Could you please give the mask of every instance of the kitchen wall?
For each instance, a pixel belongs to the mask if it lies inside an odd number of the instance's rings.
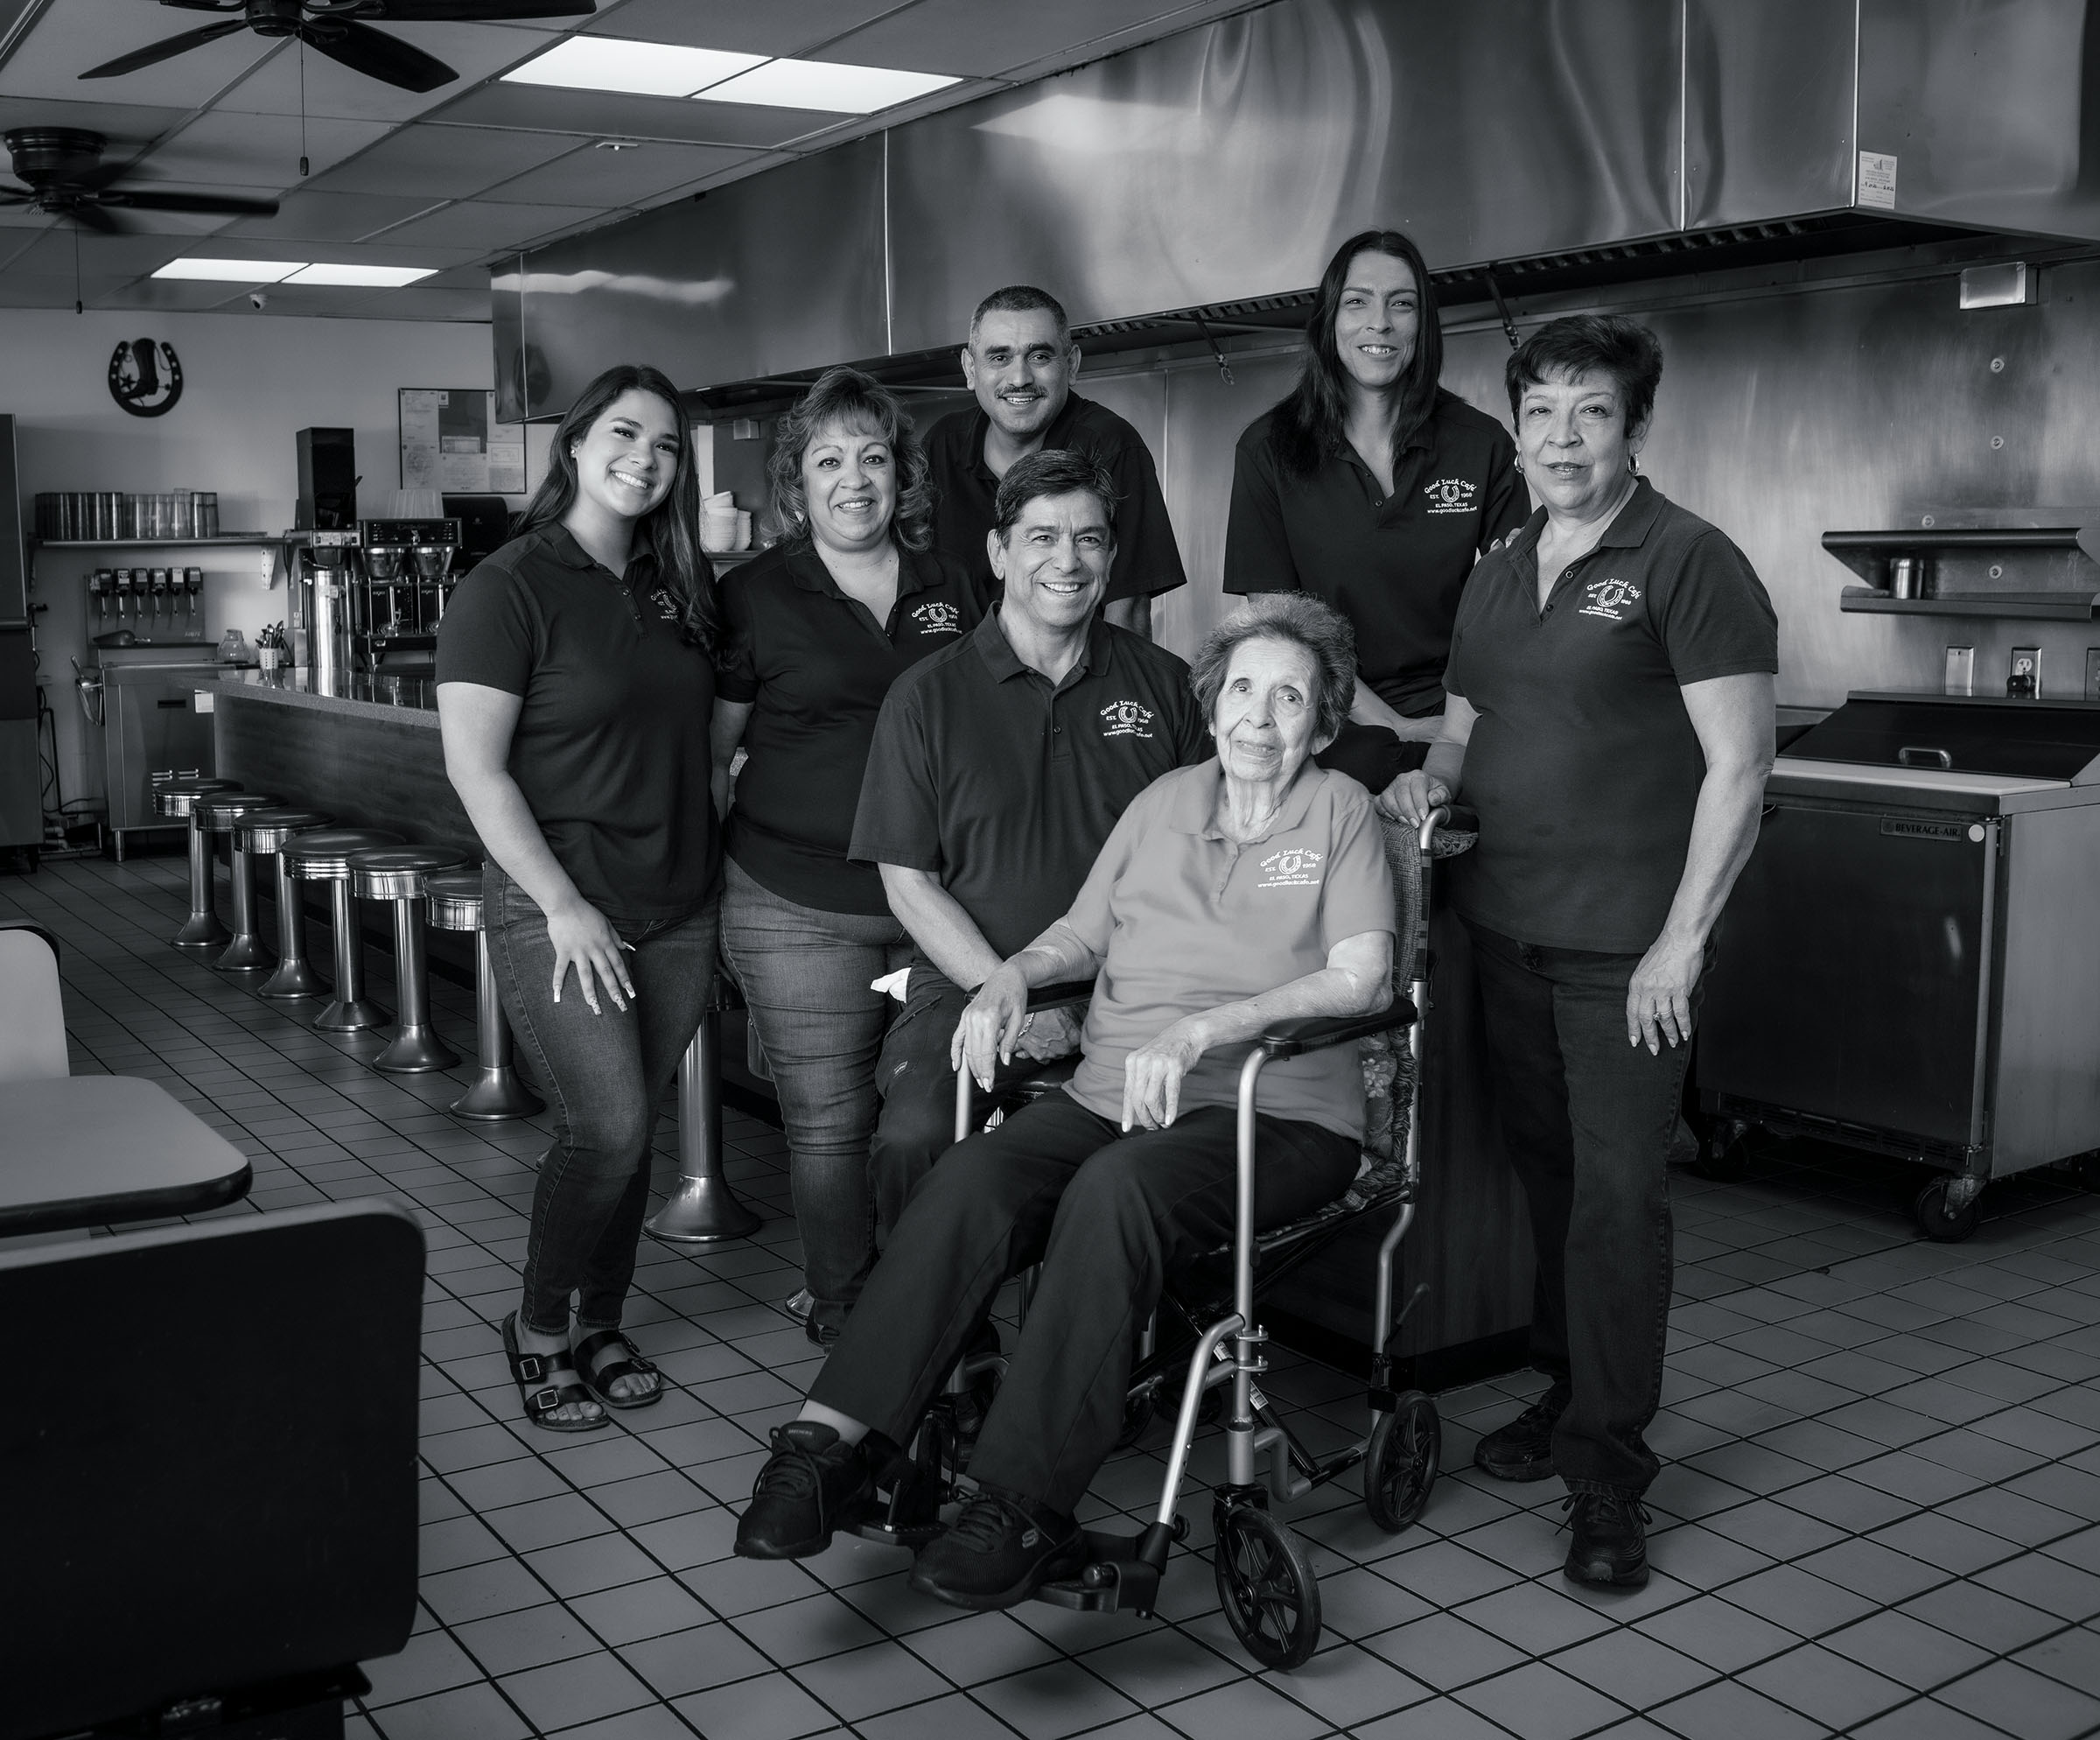
[[[0,409],[16,415],[24,526],[36,493],[53,489],[217,490],[224,529],[278,533],[291,524],[298,485],[294,432],[304,426],[353,426],[365,504],[398,486],[396,389],[404,387],[486,388],[492,384],[488,327],[480,325],[192,314],[10,310],[0,314]],[[72,656],[86,662],[88,629],[82,576],[94,568],[147,559],[147,552],[52,550],[36,555],[32,600],[51,607],[37,620],[39,670],[57,718],[61,786],[67,800],[101,793],[100,744],[83,719],[72,687]],[[283,576],[266,586],[256,551],[228,547],[182,557],[206,568],[205,617],[210,639],[237,627],[251,642],[262,625],[288,617]],[[173,345],[183,368],[184,391],[175,408],[158,418],[137,418],[118,409],[105,384],[116,344],[148,334]],[[530,474],[536,479],[549,430],[528,430]]]
[[[2037,305],[1961,312],[1954,270],[1908,279],[1693,296],[1690,285],[1650,285],[1609,299],[1653,326],[1666,348],[1666,371],[1642,467],[1667,495],[1719,525],[1746,551],[1772,593],[1781,617],[1782,702],[1830,707],[1852,689],[1938,689],[1947,644],[1974,645],[1978,690],[2001,691],[2012,645],[2041,646],[2045,694],[2076,695],[2089,647],[2100,647],[2100,623],[1843,614],[1838,598],[1858,578],[1820,548],[1821,532],[1914,524],[1918,510],[1937,507],[2085,506],[2100,519],[2100,261],[2045,266]],[[1153,446],[1192,584],[1157,607],[1159,637],[1186,655],[1227,607],[1218,587],[1234,443],[1247,423],[1286,392],[1297,369],[1294,354],[1235,356],[1231,387],[1209,357],[1087,373],[1080,389],[1130,417]],[[1494,322],[1461,322],[1447,333],[1446,385],[1507,423],[1506,340]],[[1544,316],[1519,308],[1520,329],[1531,331]]]

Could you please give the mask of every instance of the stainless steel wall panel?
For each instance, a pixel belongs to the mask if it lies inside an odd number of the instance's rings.
[[[2087,0],[1860,0],[1859,150],[1897,157],[1894,210],[1903,215],[1989,228],[2100,240],[2100,25]]]
[[[709,193],[528,255],[523,285],[526,361],[531,416],[559,415],[592,376],[613,362],[650,361],[687,389],[881,355],[889,350],[884,284],[883,139],[879,135],[833,149]]]
[[[1843,209],[1852,203],[1854,169],[1852,128],[1858,14],[1849,0],[1685,0],[1684,111],[1687,228],[1733,226],[1796,214]]]
[[[1003,283],[1035,282],[1054,289],[1080,323],[1298,290],[1313,282],[1340,239],[1374,222],[1405,227],[1439,268],[1653,235],[1677,227],[1680,0],[1292,0],[1217,23],[1038,84],[906,124],[891,133],[895,350],[907,352],[957,341],[982,294]]]
[[[1993,1080],[1993,1173],[2001,1175],[2100,1147],[2100,1071],[2093,1067],[2096,1036],[2100,1036],[2100,910],[2094,900],[2094,866],[2100,863],[2100,805],[2025,814],[2013,819],[2006,851],[2003,979]]]
[[[522,256],[515,263],[492,269],[490,290],[491,325],[496,416],[500,423],[523,422],[528,413],[524,368],[523,291]]]

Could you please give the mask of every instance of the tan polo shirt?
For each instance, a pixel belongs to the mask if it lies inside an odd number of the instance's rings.
[[[1180,1018],[1257,995],[1324,968],[1331,948],[1353,935],[1396,929],[1394,899],[1379,826],[1365,789],[1346,775],[1305,763],[1265,837],[1244,845],[1228,839],[1212,821],[1223,775],[1215,759],[1167,773],[1136,796],[1112,831],[1066,920],[1105,963],[1083,1030],[1082,1063],[1067,1091],[1098,1116],[1121,1120],[1125,1057]],[[1312,1123],[1360,1140],[1365,1106],[1356,1046],[1342,1045],[1271,1063],[1261,1077],[1259,1110],[1269,1115]],[[1235,1105],[1239,1070],[1251,1045],[1239,1044],[1207,1052],[1183,1081],[1180,1107]]]

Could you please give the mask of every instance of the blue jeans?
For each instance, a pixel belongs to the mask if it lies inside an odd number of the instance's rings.
[[[774,895],[731,860],[725,864],[721,945],[724,960],[739,984],[773,1074],[790,1152],[790,1178],[803,1250],[805,1285],[816,1301],[814,1321],[830,1327],[843,1323],[874,1261],[874,1202],[869,1171],[869,1145],[878,1114],[875,1070],[892,1000],[869,988],[872,980],[906,964],[909,937],[893,917],[829,912],[802,906]]]
[[[566,1335],[573,1294],[578,1323],[587,1332],[620,1327],[648,1203],[651,1140],[659,1100],[672,1080],[711,996],[716,969],[718,900],[683,920],[613,923],[634,951],[626,958],[635,994],[621,1012],[599,991],[600,1014],[592,1014],[570,972],[558,1003],[552,997],[553,949],[540,908],[491,860],[484,871],[484,923],[504,1007],[517,1042],[556,1114],[556,1139],[538,1175],[523,1272],[525,1326],[544,1336]]]
[[[1552,1439],[1553,1467],[1573,1491],[1639,1494],[1661,1466],[1642,1436],[1659,1406],[1674,1263],[1667,1168],[1676,1136],[1690,1044],[1664,1045],[1658,1056],[1627,1042],[1626,997],[1641,955],[1582,951],[1525,944],[1469,923],[1482,1000],[1490,1074],[1508,1151],[1529,1203],[1536,1261],[1530,1360],[1570,1399]],[[1696,1022],[1704,978],[1690,999]]]

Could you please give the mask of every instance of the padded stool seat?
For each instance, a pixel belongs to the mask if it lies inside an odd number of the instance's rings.
[[[371,1067],[386,1073],[438,1072],[458,1064],[458,1058],[439,1038],[430,1019],[424,878],[426,874],[456,870],[466,862],[462,852],[438,846],[391,845],[358,851],[348,859],[355,895],[393,903],[396,951],[396,973],[398,1015],[393,1036]]]
[[[316,810],[284,806],[246,812],[237,824],[235,838],[252,859],[259,854],[274,857],[278,934],[278,964],[276,971],[257,990],[258,996],[273,1000],[293,1000],[318,994],[327,987],[305,958],[302,898],[282,849],[294,837],[331,825],[333,817]]]
[[[210,793],[196,800],[195,813],[200,828],[208,835],[228,837],[230,844],[230,876],[233,902],[233,933],[228,946],[214,963],[216,971],[230,973],[263,972],[275,964],[270,950],[257,931],[252,858],[240,833],[240,821],[248,813],[277,806],[281,801],[273,795],[240,790]]]
[[[424,878],[431,927],[443,930],[475,933],[477,1048],[475,1078],[466,1092],[449,1107],[453,1115],[477,1121],[493,1121],[529,1116],[543,1110],[543,1102],[521,1082],[514,1068],[512,1035],[500,1000],[487,939],[483,929],[483,875],[480,870],[456,870],[431,874]]]
[[[231,937],[216,915],[209,838],[194,811],[199,799],[214,793],[238,790],[237,782],[202,776],[161,782],[154,787],[153,800],[157,814],[188,823],[188,840],[191,905],[189,917],[172,940],[175,947],[199,951],[224,947]]]
[[[351,859],[357,852],[402,845],[400,835],[375,829],[330,828],[301,832],[281,849],[281,858],[293,881],[326,882],[330,893],[335,971],[333,1000],[314,1019],[318,1031],[354,1032],[382,1026],[386,1013],[364,994],[362,944],[352,883]]]

